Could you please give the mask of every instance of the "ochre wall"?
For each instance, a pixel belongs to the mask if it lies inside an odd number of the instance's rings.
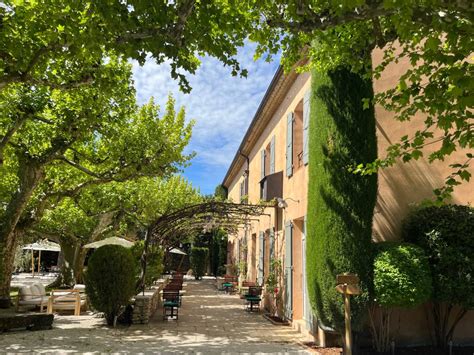
[[[275,139],[275,172],[283,171],[283,198],[287,199],[288,205],[278,217],[283,219],[283,228],[275,233],[275,251],[277,256],[284,260],[285,246],[284,226],[286,221],[292,221],[305,216],[307,203],[307,181],[308,177],[307,166],[296,167],[298,162],[294,162],[293,175],[289,178],[285,175],[286,158],[287,113],[294,111],[303,99],[305,92],[310,89],[310,74],[306,73],[298,76],[296,80],[277,109],[269,123],[253,148],[249,156],[249,190],[248,194],[249,202],[257,204],[260,200],[261,161],[261,151],[267,147],[274,135]],[[259,232],[266,232],[277,225],[274,207],[265,210],[266,215],[261,216],[258,220],[252,222],[247,234],[249,251],[255,248],[256,261],[252,260],[252,253],[248,253],[247,263],[249,271],[247,275],[249,281],[256,281],[260,250],[259,245]],[[293,297],[294,319],[300,319],[302,315],[302,288],[301,277],[302,273],[301,256],[301,235],[295,228],[293,239],[293,253],[299,253],[293,268]],[[244,163],[237,175],[228,187],[229,198],[235,202],[239,202],[240,186],[246,166]],[[245,231],[241,230],[237,236],[230,236],[231,240],[245,238]],[[252,243],[252,233],[256,233],[256,243]],[[267,272],[269,259],[267,256],[265,268]]]
[[[304,94],[310,87],[310,74],[304,73],[299,76],[280,104],[276,112],[250,153],[249,180],[249,201],[256,204],[260,198],[260,152],[267,147],[272,137],[275,136],[275,172],[283,171],[283,198],[291,198],[300,202],[287,200],[288,206],[282,213],[283,227],[276,235],[275,249],[279,257],[284,260],[285,244],[284,227],[285,221],[294,221],[293,240],[293,319],[297,320],[303,317],[301,241],[302,218],[306,215],[308,174],[306,165],[295,170],[291,179],[285,176],[286,124],[287,113],[294,110],[303,98]],[[435,143],[425,148],[425,156],[409,163],[398,163],[379,172],[378,183],[378,197],[374,217],[373,231],[375,241],[392,240],[399,240],[401,222],[409,211],[411,205],[433,197],[433,189],[442,186],[445,178],[452,173],[449,164],[464,161],[466,151],[456,151],[443,162],[428,163],[427,155],[438,147]],[[389,145],[395,143],[403,136],[423,127],[423,116],[417,115],[409,122],[399,122],[393,119],[393,114],[384,110],[380,106],[376,108],[378,149],[379,157],[383,157]],[[425,343],[429,341],[428,329],[423,308],[397,311],[392,319],[392,329],[396,330],[397,341],[410,344]],[[255,250],[256,260],[252,260],[252,252],[249,252],[247,262],[249,266],[248,279],[254,281],[257,275],[259,251],[259,232],[266,231],[276,225],[275,208],[267,208],[265,212],[271,216],[261,216],[257,221],[253,221],[247,233],[249,251]],[[391,65],[374,84],[374,92],[380,92],[396,85],[399,76],[404,72],[408,65],[407,61],[402,60],[396,65]],[[470,312],[459,325],[455,337],[459,342],[474,341],[474,312]],[[471,183],[464,183],[455,189],[451,203],[460,204],[472,204],[474,197],[474,189]],[[229,197],[234,201],[239,201],[239,186],[246,166],[244,165],[228,187]],[[376,49],[373,53],[374,66],[380,61],[382,52]],[[238,236],[230,236],[231,240],[245,237],[245,231],[241,230]],[[251,236],[254,232],[257,236],[253,244]]]
[[[453,173],[449,165],[455,163],[463,163],[466,159],[467,150],[459,150],[453,153],[443,162],[437,161],[430,164],[427,159],[429,154],[440,147],[440,143],[427,146],[423,151],[425,155],[418,160],[407,163],[399,162],[392,167],[381,170],[378,178],[379,191],[374,220],[374,232],[376,240],[397,240],[400,236],[400,222],[407,214],[412,204],[418,203],[426,199],[433,199],[433,189],[443,186],[446,177]],[[386,150],[390,145],[398,142],[402,136],[413,133],[417,130],[423,129],[425,116],[419,114],[415,115],[410,122],[399,122],[394,119],[394,114],[386,111],[378,105],[376,109],[378,147],[379,157],[385,156]],[[389,65],[378,80],[374,82],[374,92],[380,92],[395,87],[401,74],[405,72],[409,64],[408,59],[401,59],[399,63]],[[474,189],[472,183],[465,182],[454,189],[452,203],[465,205],[474,203]],[[382,50],[374,50],[373,55],[374,66],[382,60]],[[434,137],[441,136],[441,132]]]
[[[407,163],[399,162],[394,166],[381,170],[378,177],[378,196],[375,211],[373,228],[375,241],[394,240],[400,240],[401,222],[410,210],[410,206],[421,202],[427,199],[433,199],[433,189],[443,186],[445,178],[451,174],[452,170],[449,165],[455,163],[463,163],[466,159],[467,150],[459,150],[453,153],[443,162],[437,161],[430,164],[427,159],[428,155],[440,147],[439,143],[427,146],[423,151],[425,155],[418,160]],[[383,157],[390,145],[398,142],[402,136],[413,133],[424,128],[424,116],[419,114],[414,116],[410,122],[399,122],[394,119],[394,114],[376,106],[378,153],[379,157]],[[398,341],[408,344],[427,343],[430,337],[423,307],[410,310],[399,310],[392,319],[392,329],[396,331]],[[395,87],[401,74],[405,72],[409,65],[408,59],[401,59],[399,63],[389,65],[378,80],[374,81],[374,89],[376,93]],[[474,311],[470,311],[459,324],[454,335],[455,341],[462,343],[474,341]],[[474,203],[474,190],[472,182],[465,182],[461,185],[454,188],[451,203],[467,205]],[[380,63],[382,56],[382,50],[373,50],[373,65]],[[442,135],[440,131],[435,137]]]

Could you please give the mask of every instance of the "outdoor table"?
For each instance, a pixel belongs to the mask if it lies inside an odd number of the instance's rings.
[[[240,286],[239,290],[240,294],[247,294],[249,290],[249,286]]]

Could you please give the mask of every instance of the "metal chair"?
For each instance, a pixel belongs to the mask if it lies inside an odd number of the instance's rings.
[[[249,290],[248,294],[245,295],[246,305],[246,310],[252,312],[254,311],[254,307],[256,304],[258,312],[260,309],[261,296],[262,292],[262,287],[260,286],[249,286]]]
[[[178,320],[179,312],[179,305],[180,301],[179,291],[164,291],[163,294],[163,319],[165,320],[169,318],[174,318],[175,316],[177,321]]]

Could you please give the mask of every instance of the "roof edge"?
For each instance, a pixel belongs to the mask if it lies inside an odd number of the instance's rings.
[[[284,75],[284,71],[283,66],[280,65],[277,70],[273,77],[271,82],[267,89],[251,122],[242,140],[231,163],[221,184],[227,188],[229,187],[227,183],[233,169],[237,164],[239,158],[243,158],[241,154],[242,150],[243,150],[251,132],[260,118],[262,112],[269,100],[271,95],[279,82],[283,79]]]

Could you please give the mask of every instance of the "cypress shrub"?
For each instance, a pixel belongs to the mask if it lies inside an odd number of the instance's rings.
[[[202,247],[193,247],[191,250],[190,260],[191,266],[192,267],[195,278],[197,280],[201,279],[205,272],[206,267],[207,263],[208,253],[208,248]]]
[[[91,304],[96,310],[104,313],[108,325],[114,325],[116,318],[124,307],[128,304],[131,298],[135,293],[135,262],[130,250],[118,245],[106,245],[97,249],[91,256],[88,263],[88,267],[85,279],[86,283],[86,292],[90,300]]]
[[[356,164],[372,162],[377,156],[374,106],[364,109],[362,99],[373,97],[372,82],[342,67],[325,73],[314,70],[312,74],[312,89],[309,146],[309,181],[307,227],[307,268],[308,290],[311,304],[322,324],[340,331],[344,330],[343,296],[335,290],[337,274],[348,272],[359,274],[362,294],[351,298],[351,306],[354,331],[362,325],[362,319],[367,309],[372,278],[373,257],[371,247],[372,222],[377,190],[377,178],[376,174],[362,176],[351,173],[348,168]]]

